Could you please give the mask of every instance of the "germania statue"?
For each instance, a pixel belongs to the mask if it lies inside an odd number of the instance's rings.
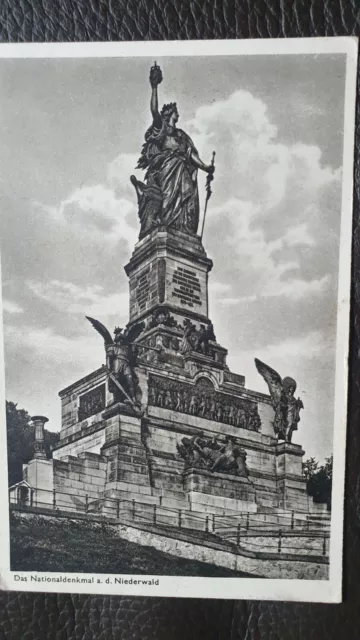
[[[162,81],[162,72],[156,62],[150,71],[150,82],[152,90],[150,106],[153,122],[145,134],[145,140],[137,167],[146,171],[145,182],[138,181],[135,176],[131,176],[131,181],[136,190],[139,208],[139,216],[141,225],[140,238],[157,226],[170,227],[191,234],[197,234],[199,220],[199,201],[197,181],[198,168],[212,176],[214,169],[213,163],[206,165],[201,159],[190,137],[182,130],[176,127],[179,116],[176,103],[165,104],[159,113],[158,102],[158,86]]]

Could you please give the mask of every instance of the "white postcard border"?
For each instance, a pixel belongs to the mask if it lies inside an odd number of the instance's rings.
[[[10,572],[10,556],[9,517],[7,489],[0,493],[0,588],[6,590],[123,595],[138,595],[171,597],[278,600],[313,602],[340,602],[342,593],[343,520],[348,380],[348,357],[351,270],[350,262],[352,238],[353,169],[355,118],[356,76],[358,39],[353,37],[337,37],[333,38],[307,38],[276,40],[272,39],[246,40],[95,43],[0,44],[0,58],[141,57],[261,55],[334,54],[342,53],[347,55],[344,119],[342,197],[336,364],[336,390],[333,448],[334,457],[333,476],[337,480],[333,484],[330,550],[330,576],[328,581],[318,580],[181,577],[60,573],[24,572]],[[0,486],[7,487],[7,456],[5,402],[5,374],[1,295],[0,297],[0,367],[0,409],[1,413],[0,444]],[[48,582],[45,577],[55,578],[86,579],[94,578],[94,583]],[[114,584],[114,578],[132,581],[153,580],[160,584]],[[31,575],[46,579],[41,582],[30,580]],[[29,581],[23,581],[15,576],[27,576]]]

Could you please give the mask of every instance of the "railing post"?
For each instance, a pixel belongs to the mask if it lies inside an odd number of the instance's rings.
[[[53,489],[53,508],[56,509],[56,491],[57,490]]]
[[[135,517],[135,499],[132,499],[132,518],[134,521]]]
[[[85,499],[85,513],[88,513],[88,494],[86,494]]]
[[[294,511],[292,511],[291,514],[291,528],[293,531],[294,527]]]
[[[326,536],[324,533],[323,544],[323,554],[325,557],[326,553]]]
[[[181,519],[182,521],[182,513],[181,509],[179,509],[178,514],[178,527],[181,528],[182,524]]]
[[[118,499],[117,502],[117,519],[119,519],[120,515],[120,499]]]
[[[209,516],[206,516],[205,523],[205,531],[208,532],[209,532]]]
[[[279,530],[279,534],[278,547],[278,553],[282,552],[281,551],[282,541],[282,532],[283,531]]]
[[[240,542],[241,526],[239,522],[237,525],[237,546],[240,546]]]
[[[153,524],[156,525],[156,511],[157,507],[155,503],[154,505],[153,514]]]
[[[247,512],[246,523],[246,531],[250,530],[249,529],[249,512]]]
[[[306,516],[307,524],[307,531],[309,531],[310,527],[310,522],[309,515]]]
[[[212,517],[212,529],[214,533],[215,531],[215,514],[213,514]]]

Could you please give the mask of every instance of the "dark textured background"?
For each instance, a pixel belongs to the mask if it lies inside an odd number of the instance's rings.
[[[353,290],[351,322],[351,342],[347,473],[346,486],[344,573],[344,603],[339,605],[321,605],[262,602],[241,602],[119,597],[95,597],[75,595],[0,593],[0,639],[28,640],[44,638],[56,639],[141,640],[155,639],[162,640],[323,640],[334,639],[358,640],[360,636],[360,381],[359,373],[360,306],[360,234],[359,221],[360,167],[359,160],[360,138],[360,109],[358,104],[357,113],[354,219]],[[250,38],[360,35],[359,0],[79,0],[0,0],[0,42],[22,42],[106,40]]]

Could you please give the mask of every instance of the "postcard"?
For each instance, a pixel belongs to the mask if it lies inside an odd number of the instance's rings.
[[[353,171],[357,38],[315,38],[286,40],[0,45],[2,330],[1,369],[1,518],[0,585],[9,590],[185,597],[341,602],[350,289]]]

